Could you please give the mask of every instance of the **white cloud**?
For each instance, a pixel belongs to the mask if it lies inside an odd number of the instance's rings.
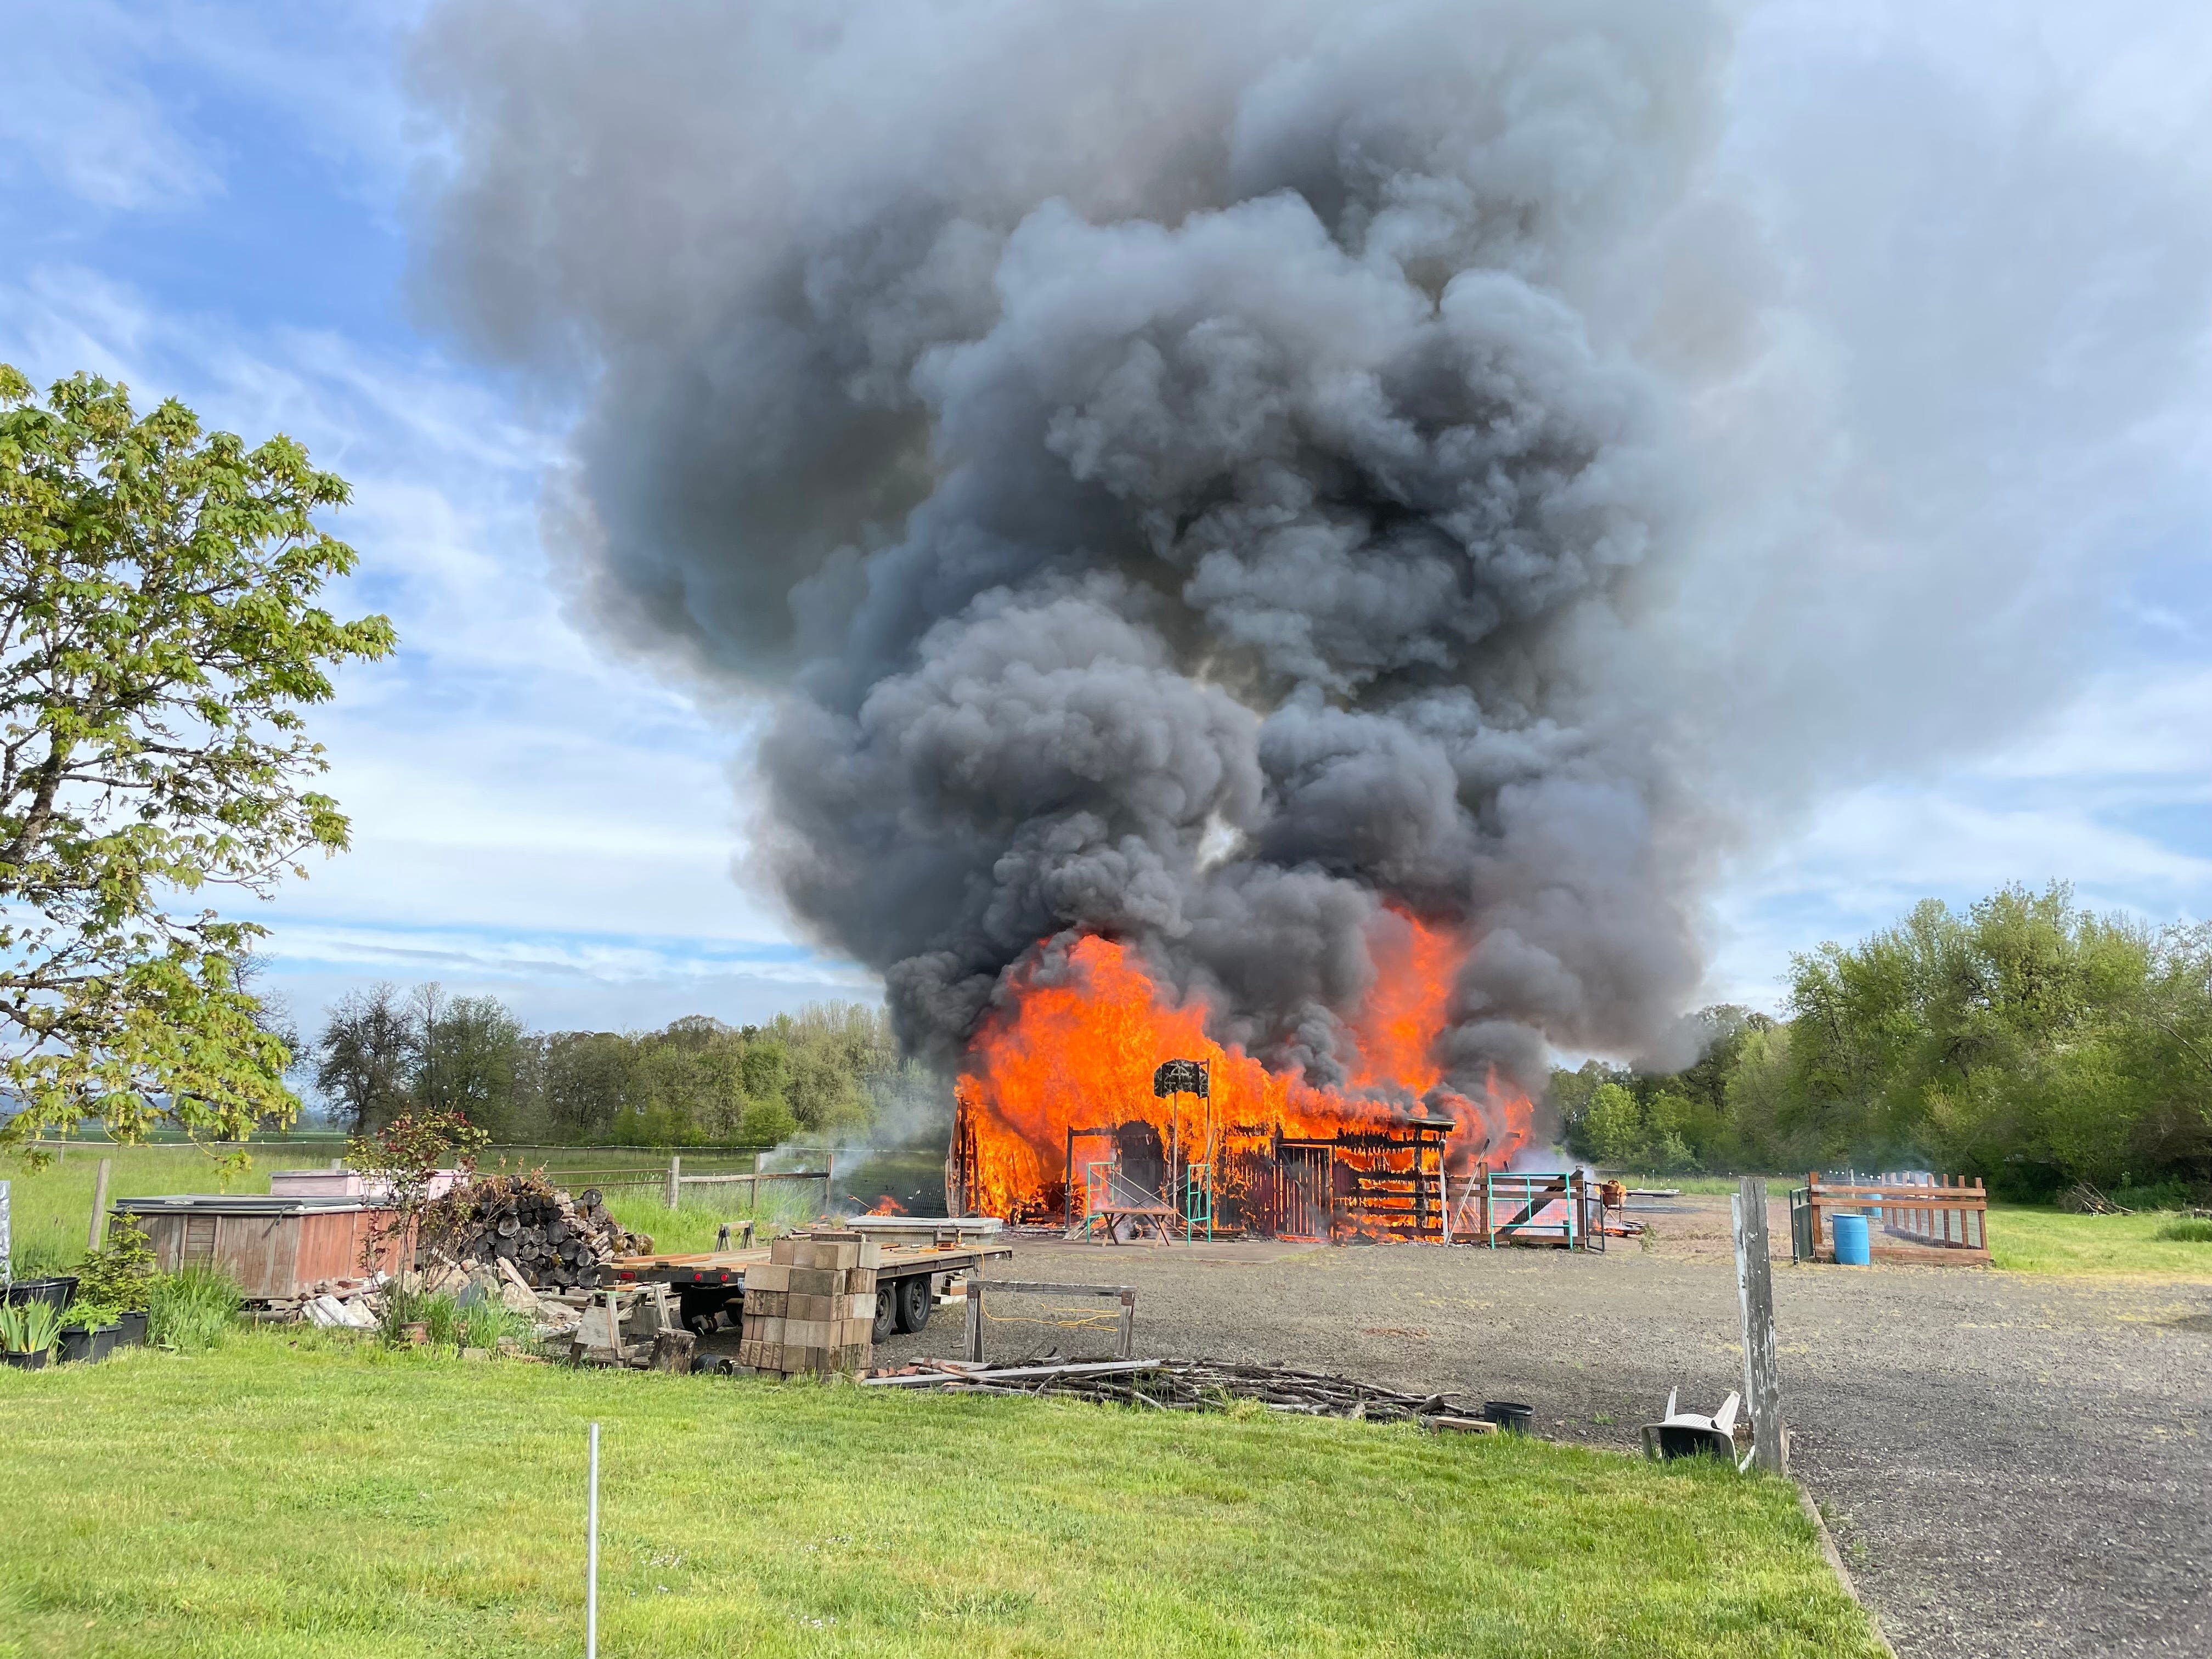
[[[1984,775],[1998,781],[2080,781],[2106,787],[2162,785],[2197,799],[2212,792],[2212,665],[2186,663],[2113,671],[2091,681],[2081,696],[2038,732],[1991,758],[1980,769]]]
[[[143,27],[115,7],[91,3],[64,7],[11,3],[0,22],[8,40],[11,63],[6,98],[0,98],[0,155],[14,155],[15,167],[42,174],[52,185],[98,210],[182,210],[221,187],[221,175],[200,144],[170,118],[170,113],[140,79]]]

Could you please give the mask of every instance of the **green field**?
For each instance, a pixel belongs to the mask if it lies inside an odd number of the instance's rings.
[[[1706,1465],[1656,1467],[1611,1453],[1352,1423],[1151,1413],[1042,1400],[921,1398],[837,1384],[785,1384],[453,1358],[314,1334],[258,1332],[193,1358],[139,1350],[100,1366],[0,1375],[0,1656],[553,1655],[581,1651],[585,1425],[604,1424],[602,1645],[606,1656],[1207,1656],[1313,1655],[1874,1656],[1868,1620],[1829,1572],[1790,1485]]]
[[[2035,1273],[2129,1275],[2160,1278],[2212,1279],[2212,1243],[2160,1240],[2154,1235],[2176,1218],[2167,1212],[2110,1216],[2087,1216],[2038,1207],[1992,1205],[1989,1218],[1989,1237],[1993,1265],[2000,1269]]]
[[[1739,1189],[1739,1177],[1729,1176],[1625,1174],[1618,1177],[1632,1188],[1663,1189],[1674,1188],[1685,1193],[1710,1195],[1736,1193]],[[1771,1176],[1767,1177],[1770,1194],[1778,1196],[1790,1185],[1802,1183],[1802,1174],[1796,1176]]]

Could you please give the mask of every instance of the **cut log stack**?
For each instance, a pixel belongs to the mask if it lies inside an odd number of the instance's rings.
[[[787,1374],[853,1370],[866,1365],[870,1355],[881,1247],[879,1242],[851,1231],[821,1231],[783,1237],[771,1243],[769,1264],[746,1268],[738,1361],[755,1369]]]
[[[505,1262],[532,1289],[589,1288],[599,1284],[600,1268],[618,1255],[651,1252],[651,1238],[623,1231],[605,1209],[598,1191],[590,1188],[574,1197],[536,1176],[483,1176],[455,1188],[425,1209],[421,1233],[426,1261],[434,1250],[462,1264]]]

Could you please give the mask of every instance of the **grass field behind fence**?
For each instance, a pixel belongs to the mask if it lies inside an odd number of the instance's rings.
[[[1827,1569],[1789,1485],[1709,1464],[1662,1467],[1584,1449],[1343,1422],[1171,1414],[1050,1401],[924,1398],[854,1388],[464,1361],[320,1336],[258,1332],[190,1358],[142,1350],[102,1365],[0,1376],[0,1656],[175,1655],[180,1659],[559,1655],[581,1652],[585,1426],[604,1424],[602,1653],[608,1656],[957,1656],[957,1659],[1407,1656],[1875,1656],[1869,1624]]]

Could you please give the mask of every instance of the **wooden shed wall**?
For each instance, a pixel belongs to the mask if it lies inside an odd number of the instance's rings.
[[[163,1272],[196,1264],[215,1266],[234,1279],[249,1300],[296,1297],[318,1280],[356,1276],[363,1272],[362,1247],[369,1235],[374,1212],[363,1209],[275,1215],[170,1212],[142,1212],[138,1218]],[[395,1234],[380,1240],[374,1265],[395,1273],[411,1261],[409,1238]]]

